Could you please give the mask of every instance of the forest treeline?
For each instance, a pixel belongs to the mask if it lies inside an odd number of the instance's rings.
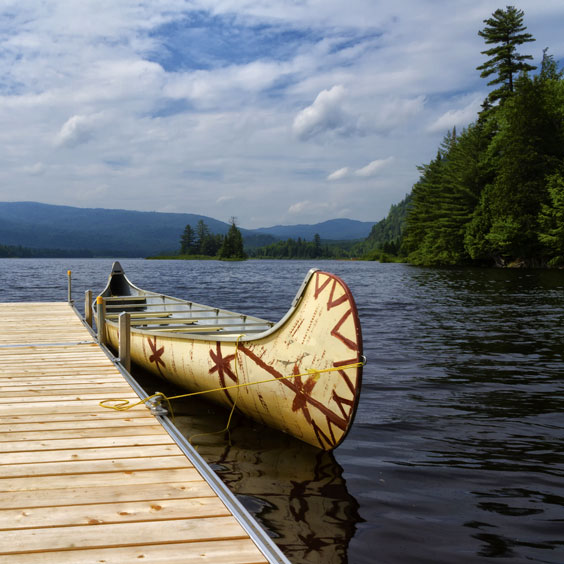
[[[229,231],[224,235],[211,233],[209,227],[203,220],[199,220],[195,228],[187,224],[182,234],[180,241],[180,250],[179,252],[181,257],[205,257],[235,260],[241,260],[247,258],[244,248],[242,235],[236,224],[235,218],[231,218]]]
[[[517,47],[534,40],[523,24],[523,12],[509,5],[506,10],[497,10],[479,33],[491,48],[481,52],[490,58],[478,68],[483,77],[494,77],[488,84],[496,87],[487,97],[475,122],[461,132],[454,129],[446,135],[433,161],[420,167],[421,176],[408,198],[383,221],[375,225],[369,239],[377,240],[377,250],[382,253],[387,243],[387,252],[403,257],[412,263],[423,265],[495,264],[499,266],[564,266],[564,78],[553,56],[545,49],[539,69],[528,62],[533,57],[517,53]],[[397,233],[397,212],[405,214]],[[393,226],[396,232],[384,233]]]
[[[58,249],[44,249],[30,248],[21,246],[1,245],[0,243],[0,258],[66,258],[78,256],[89,258],[94,256],[92,252],[86,249],[77,251]]]
[[[329,259],[347,258],[358,256],[357,243],[353,241],[346,241],[334,242],[322,241],[319,234],[316,233],[312,241],[308,241],[299,237],[296,239],[290,238],[283,241],[278,241],[269,245],[249,250],[249,256],[253,258],[272,259],[314,259],[318,258]]]

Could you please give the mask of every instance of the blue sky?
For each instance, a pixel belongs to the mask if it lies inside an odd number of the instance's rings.
[[[432,159],[444,134],[454,126],[461,128],[473,121],[489,88],[475,69],[486,59],[480,53],[485,47],[477,33],[494,10],[506,5],[484,0],[448,2],[441,0],[386,2],[375,0],[285,0],[276,1],[210,0],[114,1],[3,0],[0,23],[0,201],[25,200],[76,206],[198,213],[225,221],[234,215],[241,226],[249,228],[281,224],[314,223],[337,217],[376,221],[407,194],[418,177],[417,166]],[[537,41],[521,48],[539,63],[545,46],[560,61],[564,60],[564,4],[560,1],[528,0],[515,6],[525,11],[525,23]]]

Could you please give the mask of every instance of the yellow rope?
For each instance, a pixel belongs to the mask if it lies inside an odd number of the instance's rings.
[[[209,435],[218,434],[226,432],[229,432],[229,429],[233,414],[235,410],[237,402],[239,398],[240,392],[240,387],[237,387],[237,395],[231,409],[225,428],[214,432],[199,433],[191,435],[188,439],[189,443],[192,444],[192,440],[196,437],[201,437]],[[234,360],[235,366],[235,378],[237,382],[239,380],[238,371],[238,352],[239,340],[244,336],[243,334],[238,336],[236,343]],[[173,413],[171,408],[169,400],[168,405],[170,406],[171,414]]]
[[[246,387],[283,380],[313,375],[316,382],[321,374],[331,372],[355,368],[365,365],[364,361],[351,364],[323,369],[308,369],[307,372],[252,382],[249,382],[204,390],[173,396],[167,396],[161,392],[157,392],[150,396],[135,403],[130,403],[130,400],[119,398],[111,398],[100,401],[99,406],[120,411],[125,411],[144,403],[155,397],[160,396],[167,401],[199,395]],[[106,405],[107,402],[117,402],[116,405]]]
[[[168,408],[172,418],[174,419],[174,412],[171,404],[171,400],[190,397],[210,393],[237,389],[237,395],[231,409],[225,428],[221,430],[213,432],[201,433],[190,436],[189,441],[191,443],[194,437],[202,436],[221,433],[228,431],[236,405],[240,395],[240,388],[266,383],[312,375],[316,382],[322,373],[326,373],[360,367],[366,363],[365,360],[360,362],[334,367],[319,370],[315,369],[308,369],[307,372],[252,382],[237,384],[199,391],[173,396],[167,396],[161,392],[157,392],[148,397],[134,403],[126,399],[119,399],[111,398],[100,401],[99,406],[118,411],[125,411],[137,406],[148,402],[156,397],[160,397],[167,402]],[[237,338],[234,357],[236,382],[239,380],[238,369],[238,353],[239,341],[245,335],[241,334]],[[114,405],[108,405],[107,402],[114,402]]]

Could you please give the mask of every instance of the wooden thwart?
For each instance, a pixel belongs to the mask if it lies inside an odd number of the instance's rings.
[[[140,561],[173,564],[195,561],[208,563],[255,564],[277,561],[267,558],[169,435],[142,404],[125,413],[102,409],[99,405],[100,400],[117,397],[136,402],[138,398],[118,370],[105,355],[68,305],[58,303],[0,304],[0,562],[8,564],[82,564],[98,562],[126,564]]]

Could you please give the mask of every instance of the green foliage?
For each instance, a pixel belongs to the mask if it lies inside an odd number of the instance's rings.
[[[479,204],[475,212],[472,226],[467,230],[470,256],[475,259],[492,258],[497,264],[504,264],[516,257],[531,259],[542,254],[538,236],[540,210],[548,200],[548,178],[560,168],[564,161],[564,85],[561,79],[555,78],[552,72],[542,73],[532,79],[524,75],[517,80],[514,94],[496,113],[498,130],[487,148],[485,158],[494,164],[495,174],[490,184],[484,187]]]
[[[445,137],[434,160],[420,168],[421,176],[413,188],[401,249],[411,263],[431,265],[449,265],[475,263],[506,265],[556,265],[564,262],[564,190],[562,173],[564,169],[564,79],[553,58],[545,50],[540,73],[532,78],[524,72],[534,68],[523,61],[529,57],[515,54],[515,46],[533,39],[523,32],[522,13],[509,6],[506,11],[497,10],[487,22],[488,26],[481,34],[488,43],[499,43],[504,36],[503,49],[486,51],[493,59],[483,66],[483,77],[498,72],[498,78],[490,83],[504,85],[488,97],[477,120],[459,135],[454,130]],[[490,104],[498,98],[501,103],[497,105]]]
[[[540,242],[544,247],[546,252],[552,256],[549,262],[549,266],[562,266],[564,263],[564,176],[560,173],[556,173],[548,178],[548,187],[549,198],[548,202],[542,205],[539,215],[539,221],[540,227],[538,236]]]
[[[323,244],[319,234],[315,234],[313,241],[307,241],[299,237],[297,240],[291,238],[284,241],[280,241],[260,248],[249,250],[249,255],[255,258],[284,259],[304,259],[327,258],[348,258],[355,255],[354,251],[349,250],[355,245],[350,241],[349,244],[341,243]]]
[[[431,163],[420,168],[422,174],[412,193],[413,201],[407,218],[406,227],[402,250],[414,264],[452,265],[467,263],[470,258],[464,243],[464,227],[470,220],[479,198],[483,179],[486,175],[480,160],[481,152],[486,143],[486,130],[481,123],[465,129],[459,137],[454,130],[446,136],[435,159]]]
[[[235,218],[232,218],[228,232],[225,236],[211,233],[208,226],[203,220],[199,220],[194,230],[188,223],[185,228],[180,240],[180,258],[206,258],[215,257],[226,260],[241,260],[246,258],[246,254],[244,250],[242,235],[235,222]]]
[[[49,249],[35,248],[31,248],[20,246],[0,245],[0,258],[68,258],[73,257],[90,258],[94,256],[91,251],[85,249],[77,250]]]
[[[373,226],[367,239],[360,244],[356,245],[354,249],[357,254],[362,255],[365,259],[372,260],[389,261],[393,258],[399,255],[402,236],[404,231],[407,212],[412,200],[412,195],[408,194],[400,203],[392,205],[387,216]]]
[[[193,229],[191,225],[186,225],[180,240],[180,255],[194,257],[199,256],[210,257],[214,257],[218,254],[223,242],[223,236],[219,234],[212,234],[207,224],[201,219],[197,222],[196,229]]]
[[[195,243],[195,233],[191,226],[188,223],[185,228],[180,241],[181,245],[180,250],[180,254],[185,255],[194,254],[197,250]]]
[[[243,245],[243,239],[241,233],[236,225],[235,218],[231,218],[231,225],[226,235],[223,239],[219,252],[219,259],[234,259],[241,260],[246,258],[246,254]]]
[[[520,55],[515,48],[527,42],[535,41],[531,34],[523,32],[527,29],[523,24],[524,13],[512,6],[507,6],[506,10],[499,9],[495,11],[491,17],[484,21],[486,27],[477,33],[484,39],[486,44],[495,44],[496,46],[481,52],[490,58],[476,69],[482,71],[480,77],[485,78],[497,74],[487,85],[502,85],[490,93],[488,98],[491,103],[497,100],[504,100],[514,91],[514,80],[520,73],[534,70],[536,67],[525,62],[532,59],[532,55]]]

